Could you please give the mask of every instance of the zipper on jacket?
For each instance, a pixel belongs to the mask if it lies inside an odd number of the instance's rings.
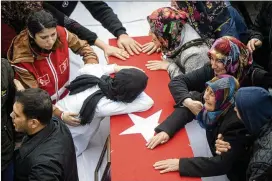
[[[6,125],[5,124],[4,129],[7,133],[8,136],[11,142],[13,140],[11,134],[10,136],[10,132],[8,130]]]
[[[51,52],[48,57],[49,58],[46,58],[52,73],[55,81],[55,91],[57,95],[56,98],[56,102],[57,102],[59,98],[58,87],[58,80],[57,73],[54,67],[50,58]]]

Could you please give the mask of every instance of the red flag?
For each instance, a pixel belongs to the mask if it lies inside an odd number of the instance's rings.
[[[171,158],[193,157],[193,154],[185,128],[183,129],[164,145],[159,146],[153,150],[147,149],[145,145],[146,141],[142,135],[143,134],[133,134],[119,135],[121,133],[134,125],[131,119],[128,115],[120,115],[110,117],[111,153],[111,177],[112,181],[200,181],[202,180],[199,178],[180,177],[178,172],[173,172],[164,174],[160,174],[159,171],[153,168],[153,164],[158,161]],[[109,57],[110,63],[116,63],[119,65],[131,65],[143,69],[149,78],[147,87],[145,91],[154,101],[154,105],[150,110],[140,113],[135,113],[135,115],[146,118],[161,110],[162,110],[159,120],[159,123],[163,121],[172,113],[173,109],[174,101],[169,91],[168,86],[170,79],[167,71],[151,71],[146,68],[145,64],[150,60],[160,60],[161,54],[156,54],[148,55],[141,53],[142,54],[131,56],[128,60],[123,61],[113,57]],[[144,36],[146,37],[135,37],[134,39],[140,43],[143,44],[151,41],[151,37]],[[112,39],[108,42],[113,46],[116,46],[116,39]]]

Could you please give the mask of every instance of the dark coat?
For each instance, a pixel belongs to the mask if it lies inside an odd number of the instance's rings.
[[[9,64],[8,60],[2,58],[1,61],[1,170],[3,171],[12,160],[15,140],[14,139],[14,132],[12,120],[10,116],[11,111],[12,113],[13,101],[15,92],[15,88],[13,83],[14,75],[13,71],[10,65]]]
[[[266,1],[268,2],[263,2],[262,8],[260,9],[259,13],[256,18],[255,22],[251,30],[250,31],[250,39],[255,38],[256,38],[262,41],[263,45],[259,48],[254,51],[254,61],[255,61],[267,69],[269,68],[272,73],[272,2]]]
[[[271,181],[272,179],[272,118],[271,121],[264,126],[258,136],[257,140],[255,140],[253,148],[253,152],[252,157],[249,164],[247,172],[247,180],[252,181]]]
[[[115,13],[113,11],[105,2],[101,1],[81,1],[81,2],[96,20],[100,22],[104,28],[105,28],[116,37],[117,37],[122,34],[126,34],[126,29],[125,29]],[[79,1],[49,1],[45,2],[47,3],[55,7],[55,8],[68,16],[72,15],[71,14],[74,10],[78,2]],[[91,39],[93,39],[93,43],[97,38],[97,34],[92,34],[92,37],[90,34],[87,41],[90,42]],[[84,35],[88,37],[88,34]],[[87,40],[84,38],[80,38],[85,40]]]
[[[233,108],[231,108],[226,114],[225,116],[221,117],[215,127],[211,129],[206,131],[207,140],[211,150],[213,157],[203,157],[185,158],[181,158],[179,164],[179,171],[181,176],[205,177],[222,175],[227,174],[228,178],[232,181],[245,181],[245,176],[246,170],[249,159],[249,155],[247,151],[248,146],[251,142],[251,138],[247,130],[242,122],[238,118]],[[220,155],[216,155],[215,151],[215,142],[219,133],[224,134],[224,140],[231,144],[231,149],[227,152]]]
[[[214,72],[210,64],[206,64],[201,68],[193,71],[189,73],[180,75],[173,78],[169,84],[169,88],[172,95],[176,103],[174,112],[163,122],[158,126],[155,129],[156,132],[164,131],[171,137],[178,131],[185,126],[188,122],[192,121],[195,117],[191,111],[187,108],[182,105],[183,100],[187,98],[192,98],[193,100],[197,100],[203,102],[202,96],[205,89],[205,83],[210,80],[215,76]],[[241,85],[241,87],[251,86],[253,85],[262,87],[267,88],[272,86],[272,75],[271,75],[262,69],[257,67],[258,66],[253,66],[251,70],[249,71],[247,76]],[[203,93],[198,95],[197,92]],[[197,91],[193,93],[191,91]]]
[[[60,121],[53,118],[47,126],[39,132],[32,136],[26,136],[23,140],[22,146],[17,150],[15,152],[15,180],[18,181],[60,181],[78,181],[77,165],[74,145],[72,137],[70,132],[66,125]]]

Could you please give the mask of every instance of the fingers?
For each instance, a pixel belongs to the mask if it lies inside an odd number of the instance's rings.
[[[167,168],[161,171],[160,172],[161,174],[171,172],[172,171],[171,168]]]
[[[255,40],[251,40],[250,43],[251,51],[253,52],[255,49],[255,43],[256,41]]]
[[[150,140],[146,145],[148,149],[153,149],[158,145],[162,143],[163,141],[162,137],[158,134],[158,135],[155,136],[150,139]]]
[[[143,45],[143,47],[142,52],[145,53],[151,50],[152,50],[153,46],[154,46],[153,42],[150,42]]]
[[[125,46],[124,44],[125,49],[130,55],[134,55],[134,54],[130,46],[126,44]]]
[[[134,40],[135,45],[136,49],[140,52],[142,51],[142,45],[136,41]]]
[[[222,134],[218,134],[217,138],[222,140],[223,138]]]
[[[114,53],[113,56],[118,58],[122,60],[126,60],[126,58],[122,56],[122,55],[118,53]]]
[[[221,140],[216,140],[216,147],[221,148],[223,148],[230,149],[231,147],[229,143]]]
[[[166,160],[162,160],[157,162],[152,166],[157,167],[166,166],[165,162],[166,164]]]
[[[142,45],[138,42],[134,40],[134,41],[138,48],[142,49],[143,47],[143,45]],[[140,49],[139,51],[141,51]]]
[[[161,67],[161,62],[163,61],[148,61],[148,62],[145,66],[148,68],[146,69],[153,70],[159,70]]]
[[[139,52],[135,43],[133,44],[131,44],[129,45],[133,52],[137,54],[139,54]],[[140,50],[141,50],[141,49],[140,48]]]
[[[125,50],[125,48],[121,42],[117,41],[117,46],[121,49]]]
[[[167,162],[169,160],[162,160],[164,161],[159,161],[157,162],[153,165],[154,169],[158,170],[162,170],[160,172],[161,174],[166,173],[172,171],[171,168]]]
[[[155,52],[157,48],[155,45],[147,54],[149,55]]]

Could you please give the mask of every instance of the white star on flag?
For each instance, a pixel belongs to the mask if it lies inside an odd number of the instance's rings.
[[[119,134],[120,135],[130,134],[141,133],[145,140],[148,142],[150,138],[152,138],[154,135],[154,131],[155,127],[157,127],[159,123],[158,123],[162,110],[160,110],[148,117],[147,118],[143,118],[134,114],[128,114],[132,121],[133,121],[134,125],[126,130]]]

